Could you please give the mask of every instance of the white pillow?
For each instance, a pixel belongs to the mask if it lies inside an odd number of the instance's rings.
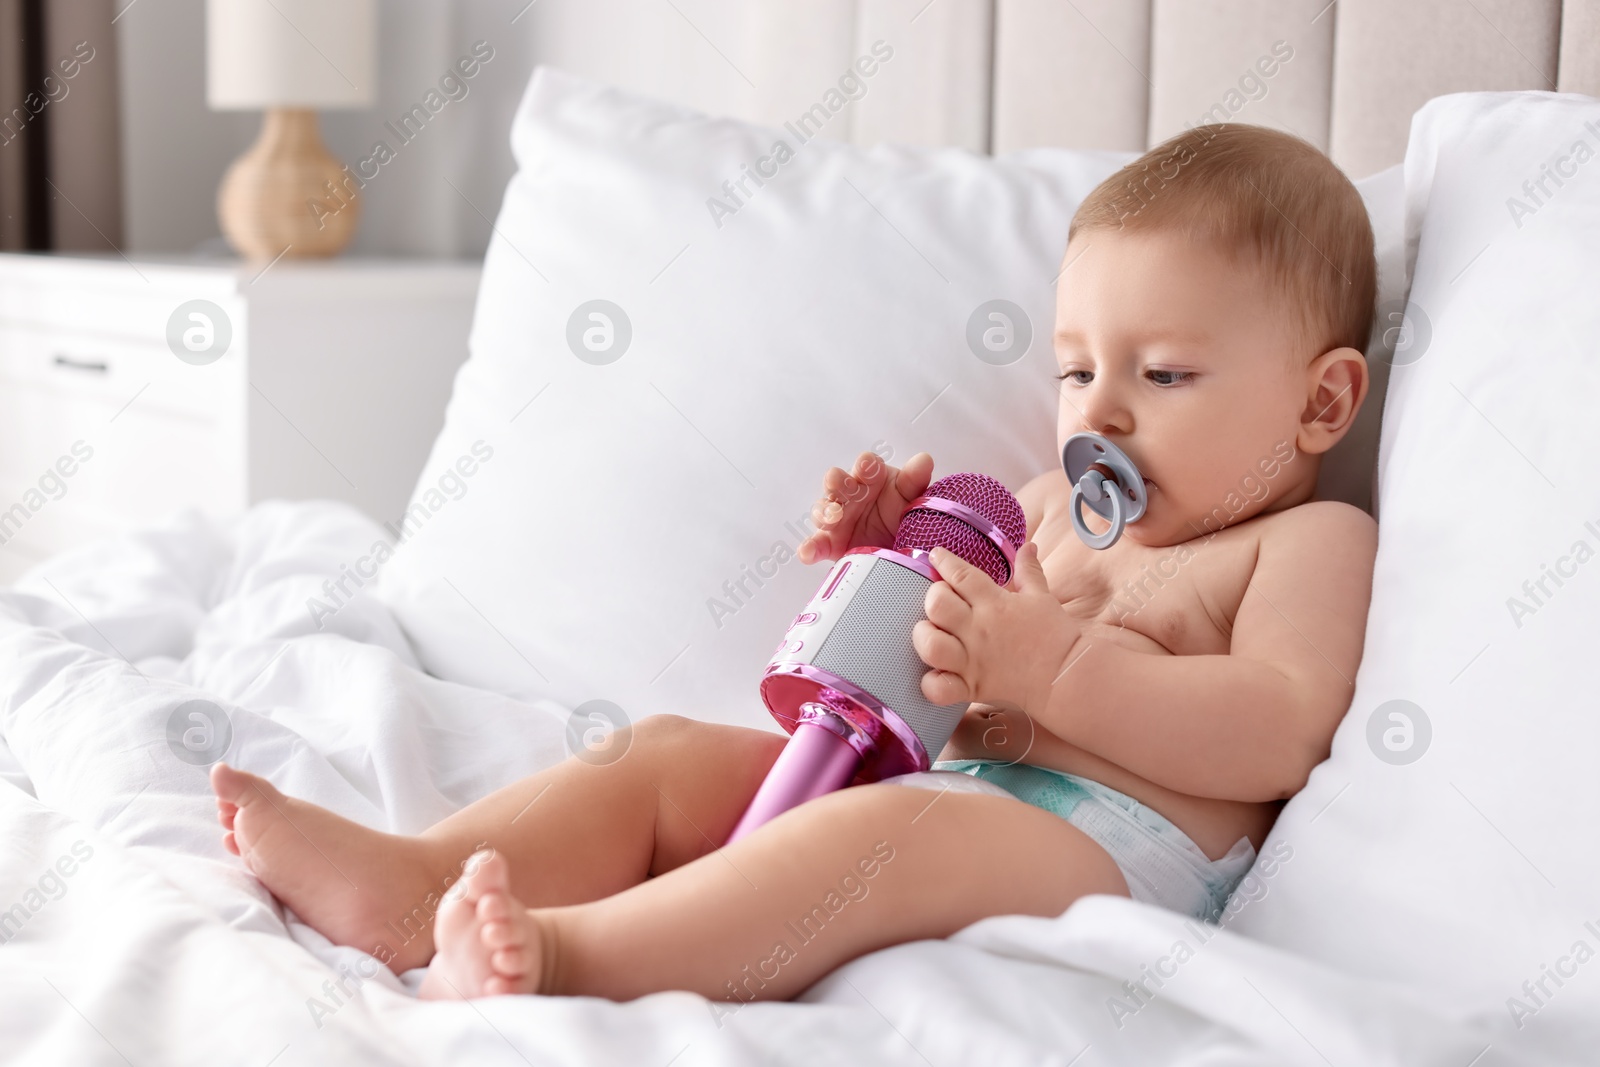
[[[1600,790],[1595,639],[1600,607],[1600,422],[1593,413],[1600,390],[1600,159],[1600,101],[1570,93],[1458,93],[1432,100],[1415,114],[1405,164],[1408,240],[1415,242],[1408,349],[1392,371],[1380,452],[1380,539],[1371,609],[1352,707],[1306,788],[1287,805],[1262,852],[1289,845],[1293,859],[1276,867],[1267,896],[1241,909],[1231,928],[1359,973],[1407,981],[1440,993],[1505,1035],[1496,1054],[1517,1061],[1572,1051],[1581,1031],[1592,1054],[1600,1015]]]
[[[513,124],[512,146],[520,168],[508,187],[485,263],[469,353],[412,503],[428,505],[381,574],[381,588],[431,674],[524,697],[550,696],[571,706],[608,699],[632,720],[660,711],[774,729],[757,693],[760,671],[825,570],[793,559],[826,470],[874,447],[896,466],[923,449],[935,456],[936,474],[981,470],[1015,488],[1053,463],[1057,395],[1050,341],[1055,279],[1071,215],[1084,195],[1134,153],[1034,149],[997,161],[956,149],[861,148],[697,113],[542,67],[535,73]],[[1031,342],[1009,366],[980,361],[965,340],[975,309],[997,299],[1020,306]],[[597,366],[574,355],[568,330],[606,330],[597,320],[571,321],[578,307],[599,298],[624,309],[632,339],[616,361]],[[734,201],[723,185],[742,178],[747,166],[777,173]],[[768,161],[780,136],[797,149],[781,166]]]
[[[760,673],[789,622],[825,572],[793,559],[826,470],[874,447],[896,465],[926,449],[942,473],[982,470],[1013,488],[1055,465],[1056,386],[1050,340],[1056,279],[1071,216],[1084,195],[1135,153],[1037,149],[989,159],[956,149],[862,148],[719,119],[544,68],[536,71],[512,127],[517,163],[488,252],[469,350],[440,433],[412,501],[415,517],[380,583],[430,673],[526,698],[613,702],[629,720],[664,711],[773,729],[756,691]],[[977,309],[998,299],[1018,305],[1032,342],[1007,366],[983,361],[969,348],[968,331],[995,325]],[[623,308],[631,337],[620,358],[606,365],[577,358],[586,328],[599,343],[609,327],[573,313],[595,299]],[[1377,420],[1364,447],[1352,437],[1338,492],[1365,506]],[[1363,186],[1377,217],[1400,216],[1400,185],[1382,174]],[[779,166],[774,145],[782,137],[795,151]],[[1392,226],[1390,262],[1399,263],[1399,225]]]

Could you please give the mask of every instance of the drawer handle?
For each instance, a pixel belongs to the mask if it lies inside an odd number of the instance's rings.
[[[108,372],[108,363],[103,360],[77,359],[57,352],[52,359],[56,366],[104,374]]]

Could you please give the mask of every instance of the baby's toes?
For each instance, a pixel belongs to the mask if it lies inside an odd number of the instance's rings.
[[[419,996],[434,998],[493,996],[536,991],[527,976],[539,972],[539,953],[530,932],[531,916],[509,892],[509,869],[503,857],[491,853],[447,895],[436,916],[435,937],[438,950]]]
[[[492,996],[512,995],[520,992],[517,980],[495,975],[486,980],[483,987],[485,995]]]
[[[488,950],[480,946],[475,902],[467,897],[464,884],[459,883],[445,895],[436,913],[434,935],[437,950],[419,995],[429,999],[450,999],[488,995],[485,983],[494,973],[488,962]]]
[[[500,920],[483,923],[480,929],[480,938],[484,946],[492,952],[507,949],[521,947],[524,943],[522,931],[519,924],[512,921]]]
[[[531,956],[525,945],[519,944],[512,947],[495,950],[490,957],[490,964],[494,972],[499,976],[510,979],[519,979],[528,973]]]
[[[502,922],[510,918],[512,914],[510,901],[506,894],[497,890],[490,890],[485,892],[478,898],[476,906],[476,916],[482,923]]]
[[[499,892],[484,893],[477,903],[476,916],[480,924],[480,938],[484,946],[491,952],[521,947],[524,942],[524,934],[520,923],[514,921],[513,903],[506,894]]]

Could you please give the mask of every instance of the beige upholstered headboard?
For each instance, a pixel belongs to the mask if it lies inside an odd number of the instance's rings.
[[[827,135],[870,145],[879,140],[997,152],[1044,145],[1141,151],[1192,124],[1223,119],[1269,125],[1295,132],[1327,151],[1355,179],[1364,177],[1401,160],[1413,111],[1433,95],[1464,90],[1532,89],[1600,94],[1600,0],[670,0],[587,0],[582,4],[537,4],[528,11],[537,59],[703,108],[777,125],[812,107],[851,63],[882,39],[893,49],[892,77],[873,77],[863,96],[832,120]]]
[[[1401,160],[1413,111],[1432,96],[1455,91],[1529,89],[1600,94],[1600,3],[1595,0],[1176,0],[998,0],[995,20],[993,146],[997,150],[1040,144],[1084,144],[1142,150],[1191,125],[1207,121],[1242,121],[1287,129],[1321,147],[1357,180]]]

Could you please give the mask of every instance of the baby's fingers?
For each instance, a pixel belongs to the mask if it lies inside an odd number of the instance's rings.
[[[879,466],[870,480],[862,474],[862,460],[858,459],[852,475],[834,467],[822,480],[822,498],[811,511],[811,515],[819,526],[838,526],[838,534],[848,540],[861,513],[877,494],[878,486],[873,482],[882,482],[883,470]]]
[[[822,536],[825,540],[827,534],[839,521],[843,516],[843,506],[839,503],[823,497],[814,504],[811,513],[812,522],[817,528],[817,536]]]
[[[864,452],[857,459],[849,473],[837,467],[831,468],[824,480],[824,489],[828,496],[847,507],[864,502],[876,495],[877,486],[882,480],[885,467],[874,453]]]
[[[974,699],[965,681],[960,674],[937,670],[930,670],[924,673],[920,681],[920,688],[924,697],[932,703],[942,706],[972,701]]]
[[[796,550],[796,555],[803,564],[810,564],[824,558],[832,558],[829,535],[824,531],[819,531],[800,542]]]
[[[811,517],[818,530],[796,550],[802,562],[809,563],[822,558],[834,558],[851,545],[863,511],[874,495],[874,487],[860,477],[868,452],[856,464],[854,474],[837,467],[831,468],[824,477],[824,495],[813,506]],[[881,467],[874,474],[881,480]]]
[[[959,672],[965,669],[967,664],[966,650],[958,638],[924,618],[914,625],[912,633],[913,648],[924,664],[938,671],[947,672]]]
[[[932,456],[926,452],[919,452],[910,458],[902,469],[898,470],[894,487],[902,502],[908,502],[925,493],[931,483],[934,466]]]
[[[843,505],[824,496],[815,503],[810,516],[817,531],[801,541],[796,548],[796,555],[802,563],[809,564],[822,559],[836,558],[834,528],[843,514]]]

